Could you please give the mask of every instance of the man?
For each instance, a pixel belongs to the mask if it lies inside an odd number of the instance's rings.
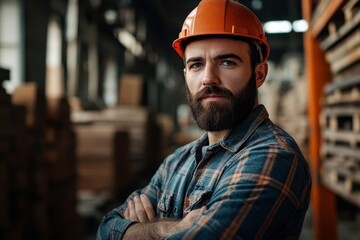
[[[133,193],[124,204],[108,213],[104,218],[98,230],[97,239],[282,239],[297,239],[300,234],[305,214],[308,208],[311,182],[308,166],[294,140],[285,132],[271,122],[264,106],[258,105],[257,90],[263,83],[266,77],[268,68],[266,61],[269,55],[269,47],[258,18],[246,7],[232,0],[203,0],[187,17],[177,40],[173,42],[173,47],[183,59],[185,64],[184,73],[189,104],[198,126],[207,131],[200,139],[178,149],[166,158],[148,185],[144,188]]]

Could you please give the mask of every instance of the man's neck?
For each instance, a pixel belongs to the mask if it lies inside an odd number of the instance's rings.
[[[230,130],[221,130],[223,131],[218,131],[208,132],[208,134],[209,146],[213,144],[222,140],[226,135],[229,131]]]

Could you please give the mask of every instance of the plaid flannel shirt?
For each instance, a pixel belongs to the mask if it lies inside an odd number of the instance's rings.
[[[191,227],[165,239],[298,239],[301,231],[304,218],[309,204],[311,181],[308,165],[294,140],[284,131],[269,120],[267,111],[263,105],[259,105],[240,125],[235,128],[221,141],[209,146],[206,132],[200,139],[178,149],[165,159],[147,186],[135,192],[129,196],[130,200],[137,194],[144,193],[149,197],[159,218],[182,219],[188,212],[206,205],[207,209],[202,215],[197,217]],[[97,234],[97,239],[120,239],[131,222],[124,219],[123,212],[127,205],[127,201],[119,207],[113,210],[104,217]]]

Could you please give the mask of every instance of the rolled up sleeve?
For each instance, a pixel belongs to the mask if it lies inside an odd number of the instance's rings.
[[[99,240],[120,240],[123,236],[128,227],[132,224],[132,222],[123,218],[121,213],[120,212],[121,207],[120,207],[113,210],[106,215],[104,217],[98,229],[96,239]]]

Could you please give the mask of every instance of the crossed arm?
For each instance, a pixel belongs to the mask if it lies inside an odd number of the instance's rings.
[[[211,192],[211,198],[205,194],[200,195],[196,206],[192,206],[193,210],[180,220],[157,218],[154,209],[158,200],[157,193],[164,190],[157,185],[163,182],[161,169],[153,179],[149,186],[142,190],[146,195],[139,194],[140,190],[132,194],[127,203],[113,210],[104,217],[98,231],[97,239],[163,239],[232,239],[236,238],[259,239],[275,236],[282,239],[289,237],[297,238],[301,230],[302,221],[308,205],[310,186],[311,181],[303,164],[294,156],[288,152],[275,155],[269,152],[269,157],[261,155],[268,152],[264,151],[253,157],[252,161],[242,161],[234,162],[234,166],[229,166],[216,186],[215,190]],[[268,171],[268,164],[260,164],[265,158],[274,163]],[[200,209],[203,199],[209,209]]]
[[[134,199],[128,202],[128,207],[125,209],[124,214],[125,219],[129,220],[136,223],[129,226],[124,235],[122,239],[125,240],[139,239],[139,236],[141,236],[145,239],[157,239],[167,237],[189,227],[196,217],[202,213],[207,207],[203,207],[192,211],[188,214],[181,220],[161,219],[157,219],[154,209],[150,201],[144,193],[139,196],[135,196]]]

